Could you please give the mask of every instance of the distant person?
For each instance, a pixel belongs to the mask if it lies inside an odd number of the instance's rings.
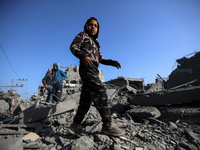
[[[44,78],[42,80],[43,86],[44,84],[45,90],[46,88],[48,92],[47,96],[48,95],[46,99],[46,103],[47,101],[49,103],[52,98],[52,74],[50,70],[51,69],[49,69],[46,74]],[[56,102],[52,100],[54,104]]]
[[[62,92],[63,80],[64,80],[68,77],[67,76],[62,70],[60,70],[57,63],[54,63],[53,65],[52,74],[53,78],[52,76],[52,83],[53,87],[52,92],[53,95],[52,96],[53,100],[57,102],[61,101]]]
[[[120,62],[109,59],[104,59],[100,51],[100,46],[97,40],[99,32],[99,24],[96,18],[92,17],[86,21],[84,28],[84,32],[80,32],[74,39],[70,47],[71,52],[80,60],[80,64],[79,73],[83,83],[79,106],[77,112],[75,116],[72,124],[70,127],[69,132],[78,136],[83,136],[87,134],[83,129],[81,124],[83,120],[85,115],[88,111],[90,107],[92,102],[93,102],[100,114],[102,119],[103,125],[101,132],[108,135],[119,136],[124,134],[124,131],[117,127],[117,125],[112,122],[111,118],[111,114],[110,110],[108,106],[106,90],[101,81],[98,75],[99,73],[98,69],[99,63],[106,65],[110,65],[119,68],[121,68]]]

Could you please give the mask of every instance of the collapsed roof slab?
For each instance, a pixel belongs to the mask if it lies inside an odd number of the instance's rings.
[[[19,117],[20,117],[20,118],[19,122],[24,123],[28,123],[37,121],[42,119],[47,118],[50,116],[51,116],[63,113],[73,109],[77,107],[76,101],[74,100],[71,100],[67,101],[61,102],[55,105],[48,105],[45,107],[37,107],[33,109],[28,110],[21,113]]]
[[[196,86],[196,87],[185,88],[173,90],[166,90],[158,92],[148,94],[138,95],[137,95],[130,100],[131,103],[135,105],[148,106],[165,105],[177,104],[186,103],[190,103],[196,101],[200,101],[200,86]]]
[[[127,85],[132,87],[136,89],[137,90],[145,91],[144,90],[144,85],[143,87],[144,81],[143,79],[132,78],[120,77],[116,78],[118,79],[113,79],[109,81],[106,82],[106,83],[115,85],[116,86],[123,87],[123,88],[127,86]]]

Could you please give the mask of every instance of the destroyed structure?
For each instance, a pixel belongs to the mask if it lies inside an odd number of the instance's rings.
[[[189,58],[186,58],[186,56],[182,58],[175,60],[178,64],[176,69],[169,75],[169,79],[165,82],[158,74],[158,77],[154,86],[153,86],[149,89],[143,94],[134,95],[131,100],[132,105],[133,104],[150,106],[148,105],[163,105],[176,104],[180,104],[194,102],[198,102],[200,97],[200,52],[195,52],[193,57]]]
[[[113,121],[121,128],[125,130],[125,135],[118,137],[114,137],[101,134],[101,126],[102,128],[101,118],[95,107],[92,105],[82,124],[85,131],[89,134],[88,136],[78,137],[69,133],[68,130],[72,122],[77,109],[80,95],[80,91],[81,81],[78,72],[78,67],[69,66],[65,71],[68,77],[63,87],[64,90],[62,98],[63,101],[57,104],[45,103],[46,94],[42,85],[39,86],[38,94],[33,95],[30,101],[21,101],[14,111],[12,115],[8,116],[6,102],[2,97],[1,103],[6,107],[0,107],[1,111],[0,130],[0,148],[5,150],[9,149],[28,150],[34,149],[47,150],[133,150],[199,150],[200,148],[200,91],[200,71],[200,52],[196,52],[193,56],[189,58],[184,57],[177,60],[178,66],[169,76],[166,82],[159,74],[154,83],[145,87],[143,79],[139,79],[122,77],[105,82],[105,86],[107,91]],[[100,71],[100,76],[103,83],[103,72]]]

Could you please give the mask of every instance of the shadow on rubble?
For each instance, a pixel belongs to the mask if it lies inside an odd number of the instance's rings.
[[[196,103],[187,103],[185,104],[176,104],[168,106],[163,106],[157,107],[161,114],[161,115],[158,119],[166,123],[170,121],[171,122],[186,122],[188,124],[195,125],[193,124],[200,125],[200,109],[199,105],[196,105]]]

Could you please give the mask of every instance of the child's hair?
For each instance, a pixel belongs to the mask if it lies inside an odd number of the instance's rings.
[[[93,20],[97,21],[98,26],[98,30],[97,33],[94,38],[97,39],[98,38],[99,30],[99,24],[98,20],[94,17],[90,17],[86,22],[84,26],[84,30],[87,34],[88,32],[88,25],[91,20]]]

